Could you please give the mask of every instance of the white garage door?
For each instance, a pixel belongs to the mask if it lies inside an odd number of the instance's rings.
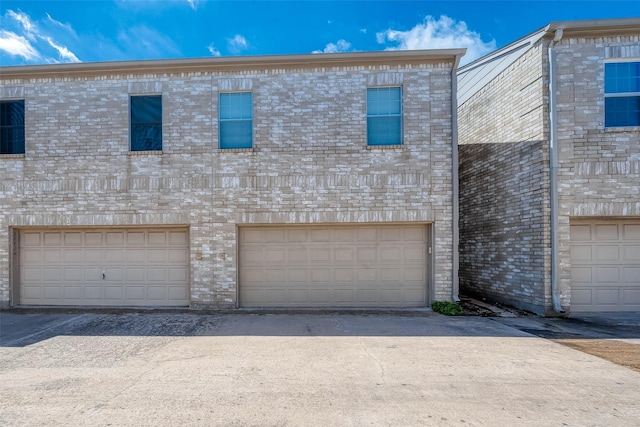
[[[423,225],[401,226],[370,226],[240,227],[239,234],[240,274],[239,278],[240,304],[246,307],[264,307],[287,306],[292,307],[357,306],[381,307],[392,306],[422,306],[426,305],[427,285],[428,226]]]
[[[601,220],[589,222],[572,222],[571,227],[571,310],[576,312],[617,311],[640,311],[640,220]]]
[[[117,306],[189,306],[188,253],[188,229],[94,229],[88,230],[68,229],[64,230],[23,230],[20,235],[20,250],[19,255],[20,305]]]

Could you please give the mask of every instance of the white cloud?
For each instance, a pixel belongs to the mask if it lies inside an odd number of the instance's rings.
[[[16,56],[21,57],[25,60],[32,61],[39,59],[40,55],[37,51],[26,38],[12,32],[3,30],[0,30],[0,50],[12,56]]]
[[[352,51],[351,47],[351,43],[343,39],[339,39],[336,43],[328,43],[323,50],[317,50],[311,53],[332,53],[345,52]]]
[[[2,20],[2,26],[10,29],[0,30],[0,49],[13,57],[19,57],[23,63],[42,62],[50,63],[57,62],[81,62],[76,54],[70,50],[60,38],[71,40],[77,39],[75,32],[70,26],[55,20],[48,13],[46,19],[35,21],[27,14],[19,10],[7,10]]]
[[[34,40],[35,36],[33,34],[35,30],[33,23],[31,21],[30,17],[23,12],[19,10],[16,12],[12,10],[8,10],[7,13],[8,16],[20,24],[26,33],[29,39]]]
[[[117,36],[122,54],[127,59],[154,58],[152,59],[165,58],[170,55],[180,55],[180,50],[173,40],[169,37],[146,25],[138,25],[133,27],[129,27],[120,31]]]
[[[364,34],[368,33],[367,32],[367,28],[361,28],[359,31]]]
[[[221,55],[220,51],[216,49],[213,43],[212,43],[208,46],[208,50],[212,57],[217,57],[221,56]]]
[[[242,51],[248,49],[248,44],[244,36],[240,35],[241,34],[237,34],[232,38],[228,40],[228,47],[229,51],[235,54],[239,54]]]
[[[52,37],[47,37],[46,39],[50,46],[54,48],[58,52],[59,56],[63,62],[81,62],[74,53],[70,51],[67,47],[59,45],[55,41],[50,38]]]
[[[464,21],[458,21],[443,15],[437,20],[431,16],[426,17],[424,23],[418,24],[408,31],[402,31],[391,29],[377,33],[377,41],[382,44],[393,44],[387,49],[396,50],[437,49],[454,48],[467,48],[467,53],[462,59],[462,63],[468,63],[496,49],[496,44],[495,40],[484,42],[479,34],[469,29]]]

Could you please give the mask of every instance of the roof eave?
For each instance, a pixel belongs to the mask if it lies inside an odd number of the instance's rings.
[[[463,56],[467,49],[435,49],[430,50],[363,52],[317,54],[275,55],[174,59],[124,61],[54,64],[0,67],[0,77],[4,79],[13,78],[27,78],[43,76],[63,76],[118,74],[139,74],[154,73],[227,71],[253,69],[305,68],[345,66],[356,66],[406,64],[455,63],[456,57]]]

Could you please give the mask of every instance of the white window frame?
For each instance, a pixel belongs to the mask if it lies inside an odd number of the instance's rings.
[[[218,98],[218,121],[219,125],[218,134],[218,147],[222,150],[248,150],[253,149],[254,145],[254,95],[253,91],[246,90],[244,91],[240,91],[220,92]],[[248,146],[238,147],[223,147],[222,123],[228,122],[248,122],[250,125],[250,143]],[[236,94],[247,94],[247,93],[251,95],[251,117],[229,118],[223,118],[222,103],[222,99],[224,96]]]
[[[634,92],[621,92],[607,93],[606,88],[606,64],[612,64],[629,63],[631,62],[636,63],[640,63],[640,58],[617,58],[615,59],[607,60],[604,64],[604,98],[605,102],[604,113],[604,120],[605,128],[638,128],[639,126],[634,124],[628,125],[607,125],[606,114],[607,114],[606,107],[606,100],[613,98],[621,98],[636,97],[640,98],[640,91]]]
[[[400,146],[404,145],[404,106],[403,97],[404,93],[402,85],[391,85],[389,86],[375,86],[366,88],[366,100],[367,132],[366,138],[368,147]],[[399,132],[399,142],[390,144],[370,144],[369,125],[370,118],[380,118],[382,117],[398,117],[400,121]],[[400,95],[400,113],[378,114],[374,115],[370,114],[368,106],[369,94],[369,90],[378,90],[381,89],[399,89]]]

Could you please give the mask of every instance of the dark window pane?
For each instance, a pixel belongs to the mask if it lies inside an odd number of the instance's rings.
[[[4,101],[0,102],[0,154],[24,154],[25,150],[24,107],[24,100],[18,100],[14,101]]]
[[[132,124],[131,129],[131,151],[148,151],[155,150],[159,151],[162,150],[162,129],[161,125],[136,125]]]
[[[252,120],[235,120],[233,121],[220,121],[220,148],[224,149],[241,148],[252,148]]]
[[[611,97],[605,98],[605,127],[640,126],[640,96],[635,96],[633,97]]]
[[[384,117],[386,116],[378,116],[376,117],[369,117],[367,120],[367,131],[368,145],[398,145],[402,143],[401,138],[401,124],[402,118],[399,116]]]
[[[162,150],[162,96],[133,96],[130,98],[131,104],[131,151],[139,151]]]

